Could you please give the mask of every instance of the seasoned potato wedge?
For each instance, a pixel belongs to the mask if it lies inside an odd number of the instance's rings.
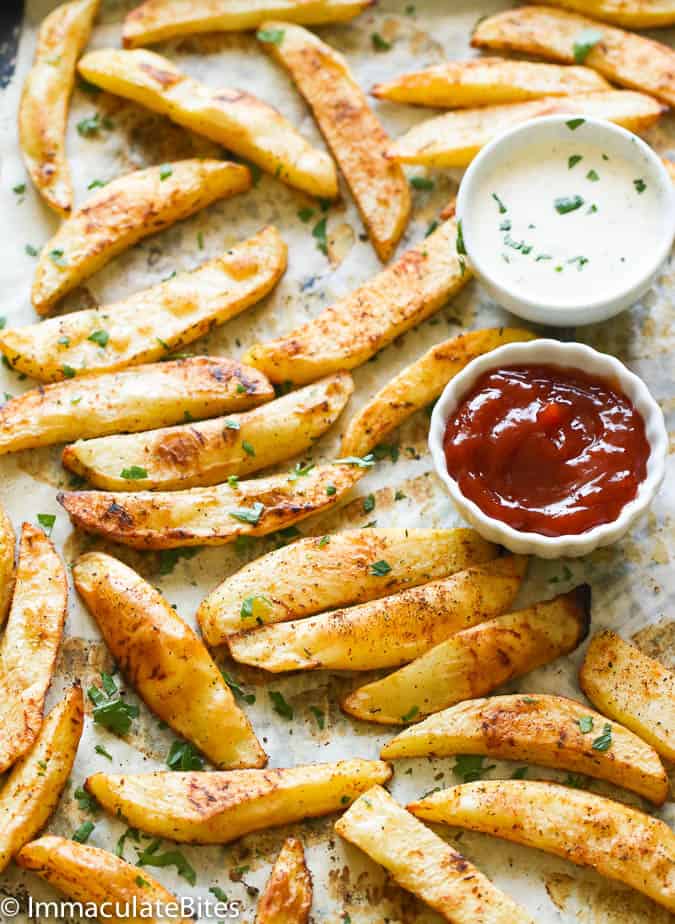
[[[184,272],[116,304],[70,313],[21,328],[10,328],[0,331],[0,348],[13,368],[43,382],[56,381],[96,372],[111,371],[164,358],[168,352],[192,342],[259,301],[273,289],[286,269],[287,247],[275,227],[266,227],[257,234],[233,247],[219,258],[206,262],[191,272]]]
[[[111,436],[79,442],[65,448],[62,459],[64,465],[97,487],[109,490],[133,490],[139,484],[123,474],[144,469],[143,488],[147,490],[163,489],[167,490],[217,484],[234,475],[243,476],[303,453],[334,423],[346,404],[353,389],[350,373],[339,373],[321,381],[290,393],[255,410],[197,423],[192,423],[130,435]]]
[[[675,25],[675,0],[549,0],[551,5],[558,6],[584,13],[590,17],[608,22],[612,22],[630,29],[643,29]]]
[[[353,197],[377,255],[384,263],[390,259],[407,225],[411,209],[411,196],[408,182],[400,166],[388,160],[385,155],[391,140],[368,103],[366,96],[354,78],[344,57],[309,31],[299,26],[277,21],[266,21],[258,34],[272,57],[286,68],[311,109],[319,127],[339,165]],[[280,41],[271,42],[263,40],[266,33],[283,35]]]
[[[437,311],[470,280],[470,272],[457,255],[455,246],[457,231],[455,223],[451,221],[442,225],[422,242],[402,255],[398,260],[348,295],[339,300],[312,320],[277,340],[253,346],[242,360],[262,370],[274,382],[292,381],[297,384],[304,384],[341,369],[351,369],[360,365],[396,338]]]
[[[504,683],[573,650],[587,636],[590,619],[590,587],[582,585],[569,593],[522,610],[499,617],[464,630],[429,650],[415,661],[382,679],[366,685],[349,694],[342,704],[343,710],[357,718],[382,724],[405,724],[460,702],[489,692]]]
[[[4,870],[14,855],[39,832],[54,811],[72,769],[83,727],[84,711],[81,687],[74,685],[66,694],[63,700],[55,706],[45,720],[33,747],[23,758],[16,763],[8,776],[0,793],[0,871]]]
[[[3,507],[0,504],[0,628],[5,623],[11,602],[15,581],[15,552],[16,538],[12,524]]]
[[[523,329],[511,328],[499,328],[471,332],[443,342],[436,345],[399,373],[378,392],[370,400],[349,423],[342,441],[341,452],[346,456],[352,455],[363,456],[370,452],[388,434],[416,411],[430,404],[440,395],[448,381],[476,357],[508,343],[534,339],[535,335]]]
[[[199,545],[222,545],[233,541],[240,535],[261,536],[289,526],[333,506],[364,474],[363,469],[348,465],[325,465],[314,468],[302,477],[292,473],[206,488],[196,488],[178,492],[143,492],[123,493],[92,491],[61,492],[56,497],[79,528],[137,548],[160,549]]]
[[[671,762],[675,762],[675,674],[611,631],[604,631],[593,638],[588,648],[580,673],[580,685],[585,694],[601,712],[620,722],[653,746],[656,751]]]
[[[416,895],[452,924],[475,924],[479,921],[485,924],[534,924],[530,916],[503,893],[472,864],[396,802],[384,788],[376,786],[357,799],[335,824],[335,830],[343,838],[358,847],[386,869],[397,884]]]
[[[41,529],[24,522],[19,545],[19,554],[15,588],[6,628],[0,644],[0,772],[4,772],[31,748],[42,726],[44,701],[51,681],[64,627],[67,601],[67,584],[65,570],[50,541]]]
[[[578,865],[591,867],[606,877],[625,883],[675,912],[675,835],[666,823],[627,806],[585,791],[547,782],[507,780],[474,782],[443,790],[408,806],[409,811],[425,821],[442,823],[483,832],[560,856]]]
[[[127,98],[167,117],[179,124],[220,144],[292,186],[318,197],[333,198],[338,194],[337,171],[329,154],[312,147],[275,108],[244,90],[222,88],[213,90],[184,74],[168,59],[147,50],[127,51],[115,49],[104,49],[88,53],[79,63],[78,70],[91,83],[117,95]]]
[[[32,291],[32,303],[39,315],[47,314],[63,296],[108,263],[113,258],[142,239],[167,227],[218,200],[247,190],[251,184],[251,174],[247,167],[226,161],[190,159],[166,165],[147,168],[117,178],[95,193],[63,223],[41,252],[37,266]]]
[[[667,775],[654,749],[621,725],[606,721],[604,717],[575,700],[548,694],[526,695],[516,694],[466,701],[434,715],[403,732],[384,746],[381,753],[383,759],[464,754],[484,755],[495,758],[521,761],[562,769],[605,780],[634,791],[659,805],[667,798],[669,787]],[[611,745],[606,751],[593,746],[607,734],[611,734]]]
[[[20,103],[18,124],[20,145],[29,175],[47,204],[63,216],[67,216],[72,209],[73,194],[70,174],[65,151],[65,140],[68,109],[75,78],[76,62],[88,41],[100,0],[74,0],[56,7],[43,21],[39,31],[34,62],[24,84]]]
[[[516,596],[527,566],[527,559],[520,556],[509,556],[459,572],[450,577],[346,609],[340,609],[292,622],[268,626],[231,636],[227,639],[231,656],[237,661],[276,673],[301,669],[365,670],[398,666],[414,659],[455,633],[508,611]],[[371,571],[382,571],[387,562],[373,561]]]
[[[303,846],[300,840],[294,837],[289,837],[285,841],[257,907],[256,924],[308,924],[313,895],[311,875],[306,864]]]
[[[228,843],[252,832],[336,812],[374,785],[387,782],[392,775],[389,765],[380,761],[354,759],[334,763],[314,764],[284,769],[244,770],[225,772],[162,772],[116,775],[97,773],[86,780],[86,788],[112,816],[120,813],[130,825],[158,837],[166,837],[176,841],[203,844]]]
[[[584,30],[592,29],[601,36],[585,57],[585,65],[596,70],[614,83],[655,96],[669,105],[675,104],[675,50],[668,46],[642,36],[613,27],[579,15],[545,6],[529,6],[499,13],[480,22],[472,35],[472,45],[478,47],[520,52],[544,57],[565,63],[575,63],[575,45],[583,36]],[[591,13],[586,2],[585,10]]]

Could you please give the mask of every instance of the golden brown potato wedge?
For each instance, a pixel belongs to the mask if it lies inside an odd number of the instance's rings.
[[[341,369],[351,369],[360,365],[396,338],[437,311],[470,280],[470,272],[456,254],[457,225],[452,220],[442,225],[421,243],[408,251],[387,268],[305,324],[279,339],[252,347],[242,360],[262,370],[274,382],[292,381],[297,384],[304,384]]]
[[[223,88],[213,90],[184,74],[167,58],[146,50],[129,51],[114,49],[104,49],[88,53],[79,63],[78,71],[91,83],[119,96],[129,99],[165,116],[177,123],[220,144],[291,186],[317,197],[334,198],[338,193],[337,171],[331,157],[323,151],[313,148],[278,110],[244,90]]]
[[[256,924],[308,924],[313,895],[311,875],[306,863],[302,842],[294,837],[289,837],[285,841],[257,907]]]
[[[549,0],[551,5],[558,6],[583,13],[593,18],[613,23],[631,29],[645,29],[675,25],[675,0]]]
[[[83,727],[84,712],[82,692],[79,684],[71,687],[61,702],[54,707],[46,719],[32,749],[14,765],[0,793],[0,871],[4,870],[14,855],[39,832],[54,811],[72,769]]]
[[[473,782],[443,790],[408,806],[409,811],[425,821],[439,822],[486,833],[560,856],[578,865],[590,867],[607,877],[629,885],[675,912],[675,835],[666,823],[627,806],[585,791],[547,782],[506,780]]]
[[[335,825],[336,832],[387,869],[396,883],[419,897],[451,924],[475,924],[479,921],[489,924],[534,924],[530,916],[501,891],[470,862],[398,804],[384,788],[375,786],[357,799]]]
[[[142,239],[186,218],[217,200],[246,191],[251,186],[251,174],[247,167],[226,161],[190,159],[136,171],[118,178],[96,192],[64,222],[43,248],[37,265],[32,291],[32,303],[39,315],[47,314],[63,296],[108,263],[116,256]]]
[[[384,263],[391,257],[407,225],[411,209],[411,196],[408,182],[400,166],[387,159],[385,154],[391,140],[368,103],[366,96],[354,78],[344,57],[312,33],[300,26],[272,20],[263,23],[258,36],[274,59],[286,68],[311,109],[319,127],[346,180],[377,255]],[[267,41],[265,35],[281,36],[281,40]]]
[[[675,674],[608,629],[595,636],[589,645],[580,673],[580,685],[587,697],[603,713],[620,722],[652,745],[657,752],[671,762],[675,762]]]
[[[545,6],[528,6],[497,14],[480,22],[472,35],[472,45],[478,47],[527,53],[571,64],[583,57],[585,65],[594,69],[614,83],[652,95],[670,105],[675,104],[675,50],[665,44],[568,12]],[[578,43],[587,42],[589,38],[596,40],[589,52],[584,44],[580,53]]]
[[[521,556],[507,556],[477,567],[458,572],[450,577],[346,609],[340,609],[292,622],[268,626],[231,636],[227,640],[231,655],[236,661],[261,668],[274,673],[299,669],[366,670],[398,666],[417,658],[429,649],[458,632],[508,611],[520,587],[527,565],[527,559]],[[389,562],[382,560],[371,562],[371,571],[382,574]]]
[[[605,780],[633,791],[659,805],[666,800],[669,789],[668,778],[655,750],[621,725],[611,722],[579,702],[565,697],[543,694],[516,694],[466,701],[434,715],[406,730],[385,745],[380,753],[383,759],[464,754],[484,755],[495,758],[519,761],[562,769]]]
[[[5,623],[13,595],[15,580],[15,552],[16,538],[12,524],[3,507],[0,504],[0,628]]]
[[[120,813],[130,825],[158,837],[166,837],[176,841],[203,844],[228,843],[249,833],[339,811],[373,785],[387,782],[392,775],[389,765],[380,761],[354,759],[334,763],[314,764],[284,769],[244,770],[225,772],[162,772],[116,775],[97,773],[86,780],[86,788],[112,816]]]
[[[15,588],[6,628],[0,644],[0,772],[4,772],[31,748],[42,727],[44,700],[51,681],[64,627],[67,601],[67,583],[64,567],[44,531],[24,522],[19,545],[19,554]]]
[[[180,273],[170,279],[112,305],[70,313],[21,328],[9,328],[0,332],[0,348],[13,368],[43,382],[57,381],[95,372],[111,371],[164,358],[167,353],[192,342],[259,301],[273,289],[286,269],[287,249],[277,230],[270,226],[230,249],[221,257],[204,263],[193,271]]]
[[[355,465],[319,465],[300,477],[295,472],[258,479],[174,492],[112,492],[90,491],[61,492],[57,497],[75,525],[84,530],[136,548],[161,549],[200,545],[221,545],[234,541],[239,535],[262,536],[294,524],[335,504],[364,475],[364,470]]]
[[[523,329],[511,328],[501,328],[476,331],[464,334],[436,345],[399,373],[378,392],[371,399],[348,424],[341,446],[341,454],[362,456],[367,454],[393,430],[416,411],[430,404],[440,395],[448,381],[476,357],[508,343],[532,340],[536,335]]]
[[[19,141],[28,172],[34,184],[48,205],[63,216],[67,216],[72,209],[73,194],[69,167],[66,159],[65,146],[66,127],[69,103],[75,80],[76,62],[88,42],[100,0],[74,0],[56,7],[43,21],[39,31],[34,62],[24,84],[19,111]]]
[[[244,476],[305,452],[330,428],[344,408],[354,387],[349,373],[339,373],[290,393],[255,410],[197,423],[191,423],[129,435],[110,436],[78,442],[64,449],[62,460],[66,467],[84,477],[94,486],[108,490],[133,490],[139,483],[129,478],[129,473],[144,470],[143,488],[147,490],[169,490],[218,484],[233,475]]]
[[[488,693],[502,684],[574,650],[587,635],[590,621],[590,587],[582,585],[569,593],[522,610],[499,617],[464,630],[432,648],[416,660],[382,679],[366,685],[349,694],[342,704],[342,709],[356,718],[383,724],[406,724],[465,700]]]

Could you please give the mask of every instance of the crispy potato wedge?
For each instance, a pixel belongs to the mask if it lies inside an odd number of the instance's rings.
[[[242,360],[262,370],[274,382],[292,381],[297,384],[304,384],[341,369],[351,369],[360,365],[399,336],[437,311],[470,280],[471,273],[456,253],[456,224],[452,221],[443,224],[422,242],[402,255],[398,260],[348,295],[343,297],[312,320],[279,339],[252,347]]]
[[[611,631],[604,631],[594,637],[589,645],[580,673],[580,687],[592,703],[604,714],[620,722],[652,745],[655,750],[669,761],[675,762],[675,674]]]
[[[502,892],[470,862],[398,804],[384,788],[376,786],[357,799],[335,824],[335,830],[344,839],[358,847],[386,869],[397,884],[416,895],[452,924],[474,924],[479,921],[489,924],[534,924],[529,915]]]
[[[354,78],[344,57],[312,33],[300,26],[272,20],[264,23],[259,34],[272,57],[286,68],[311,109],[319,127],[346,180],[377,255],[384,263],[391,257],[407,225],[411,210],[411,196],[408,181],[400,166],[388,160],[385,155],[390,139],[374,112],[370,109],[366,96]],[[280,42],[264,42],[265,31],[283,35]]]
[[[62,460],[66,467],[84,477],[94,486],[109,490],[133,490],[139,483],[123,475],[141,468],[145,473],[143,488],[147,490],[162,489],[166,490],[212,485],[225,481],[231,475],[243,476],[303,453],[333,424],[344,408],[354,387],[349,373],[339,373],[290,393],[255,410],[197,423],[192,423],[130,435],[111,436],[78,442],[64,449]]]
[[[539,56],[570,64],[575,62],[575,45],[583,36],[584,30],[592,29],[602,35],[585,57],[584,64],[596,70],[614,83],[652,95],[669,105],[675,105],[675,50],[665,44],[568,12],[545,6],[528,6],[499,13],[480,22],[472,35],[472,44],[476,47],[521,52]],[[585,11],[592,12],[585,3]]]
[[[12,524],[3,507],[0,504],[0,628],[5,623],[10,606],[15,584],[15,552],[16,538]]]
[[[201,844],[228,843],[252,832],[336,812],[375,784],[388,782],[392,774],[389,765],[380,761],[354,759],[333,763],[315,764],[284,769],[244,770],[225,772],[162,772],[116,775],[98,773],[86,779],[86,789],[113,815],[121,813],[130,825],[158,837],[166,837],[176,841]]]
[[[429,650],[415,661],[382,679],[359,688],[347,696],[341,705],[343,710],[356,718],[381,724],[406,724],[465,700],[488,693],[505,682],[572,651],[587,635],[590,622],[590,588],[585,584],[572,591],[546,602],[484,622],[462,631]]]
[[[611,722],[579,702],[565,697],[544,694],[526,695],[516,694],[466,701],[434,715],[403,732],[384,746],[381,753],[383,759],[464,754],[484,755],[495,758],[519,761],[562,769],[605,780],[633,791],[659,805],[666,800],[669,789],[668,778],[655,750],[621,725]],[[592,746],[606,731],[610,729],[611,747],[603,751]]]
[[[430,404],[440,395],[448,381],[476,357],[508,343],[532,340],[536,335],[523,329],[511,328],[500,328],[474,331],[437,344],[392,379],[350,420],[343,438],[341,449],[343,455],[365,456],[388,434],[416,411]]]
[[[586,791],[546,782],[506,780],[468,783],[438,792],[408,806],[409,811],[425,821],[439,822],[486,833],[560,856],[578,865],[590,867],[606,877],[626,883],[675,912],[675,835],[666,823],[622,804]]]
[[[346,609],[340,609],[292,622],[268,626],[231,636],[227,640],[231,655],[236,661],[258,667],[274,673],[300,669],[367,670],[397,666],[413,660],[455,633],[508,611],[520,587],[527,565],[527,559],[521,556],[507,556],[477,567],[458,572],[450,577]],[[371,562],[371,570],[377,571],[376,565],[383,562]]]
[[[39,315],[47,315],[62,297],[135,243],[191,215],[217,200],[246,191],[251,186],[251,173],[247,167],[226,161],[191,159],[135,171],[114,180],[96,192],[64,222],[43,248],[38,261],[32,291],[32,303]]]
[[[583,13],[593,18],[613,23],[631,29],[645,29],[675,25],[675,0],[549,0],[551,5],[558,6]]]
[[[222,88],[213,90],[184,74],[167,58],[146,50],[129,51],[114,49],[104,49],[88,53],[79,63],[78,70],[91,83],[119,96],[129,99],[165,116],[177,123],[220,144],[291,186],[317,197],[333,198],[338,195],[337,171],[331,157],[325,152],[312,147],[278,110],[244,90]]]
[[[609,120],[639,134],[653,124],[665,111],[662,105],[652,98],[640,93],[621,90],[610,90],[564,97],[546,97],[532,101],[451,112],[419,123],[397,140],[389,150],[389,157],[404,163],[438,167],[465,167],[489,141],[513,127],[534,118],[556,114],[581,115]]]
[[[31,179],[47,204],[66,218],[72,209],[73,195],[70,172],[66,158],[65,146],[66,126],[70,99],[75,80],[76,62],[88,42],[100,0],[74,0],[56,7],[43,21],[39,31],[34,61],[25,81],[20,102],[18,123],[20,147]]]
[[[32,747],[42,727],[44,700],[51,681],[62,636],[67,607],[67,584],[65,570],[50,541],[41,529],[24,522],[19,545],[19,554],[15,588],[7,624],[0,646],[0,772],[4,772]]]
[[[271,291],[285,272],[287,261],[287,247],[276,229],[270,226],[224,253],[222,257],[206,262],[191,272],[184,272],[116,304],[70,313],[21,328],[9,328],[0,332],[0,348],[13,368],[43,382],[57,381],[95,372],[111,371],[164,358],[169,352],[192,342],[256,303]]]
[[[257,907],[256,924],[308,924],[313,895],[311,875],[306,863],[302,842],[294,837],[289,837],[285,841]]]
[[[349,465],[324,465],[312,469],[307,475],[298,477],[293,472],[254,480],[174,492],[112,492],[90,491],[61,492],[56,496],[78,528],[136,548],[161,549],[200,545],[222,545],[233,541],[240,535],[261,536],[289,526],[333,506],[364,474],[363,469]]]
[[[59,704],[55,706],[46,718],[34,745],[28,753],[14,765],[0,793],[0,871],[4,870],[14,855],[40,831],[55,809],[72,768],[82,732],[84,719],[83,697],[80,685],[73,685]]]

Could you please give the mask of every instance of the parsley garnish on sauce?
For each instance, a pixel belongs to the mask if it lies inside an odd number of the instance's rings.
[[[554,207],[559,214],[567,214],[580,208],[584,203],[584,199],[578,195],[567,197],[560,197],[554,200]]]

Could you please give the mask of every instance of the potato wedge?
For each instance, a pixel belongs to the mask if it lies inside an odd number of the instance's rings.
[[[64,222],[42,250],[37,266],[32,289],[32,303],[39,315],[47,315],[62,297],[135,243],[191,215],[217,200],[246,191],[251,186],[251,174],[247,167],[226,161],[191,159],[136,171],[118,178],[96,192]]]
[[[357,799],[335,824],[335,830],[344,839],[358,847],[386,869],[397,884],[416,895],[452,924],[474,924],[479,921],[485,924],[534,924],[531,917],[502,892],[470,862],[398,804],[384,788],[376,786]]]
[[[273,289],[286,269],[287,249],[277,230],[270,226],[224,253],[222,257],[204,263],[193,271],[180,273],[168,280],[112,305],[70,313],[21,328],[10,328],[0,331],[0,349],[14,369],[44,382],[56,381],[96,372],[111,371],[164,358],[169,352],[192,342],[259,301]]]
[[[66,467],[84,477],[94,486],[109,490],[133,490],[139,483],[129,478],[130,472],[144,471],[143,488],[147,490],[163,489],[168,490],[218,484],[233,475],[243,476],[303,453],[334,423],[346,404],[353,389],[350,373],[339,373],[314,384],[290,393],[255,410],[205,421],[127,435],[110,436],[78,442],[64,449],[62,460]]]
[[[0,871],[4,870],[14,855],[40,831],[55,809],[73,766],[83,727],[84,715],[82,691],[79,685],[73,685],[59,704],[54,707],[46,719],[32,749],[14,765],[0,793]]]
[[[221,88],[213,90],[184,74],[167,58],[146,50],[129,51],[113,49],[104,49],[88,53],[79,63],[78,71],[91,83],[119,96],[129,99],[169,118],[176,123],[208,138],[249,161],[291,186],[317,197],[333,198],[338,195],[337,171],[331,157],[325,152],[312,147],[278,110],[244,90]]]
[[[458,572],[450,577],[346,609],[340,609],[292,622],[268,626],[231,636],[227,640],[231,656],[237,661],[275,673],[282,671],[324,669],[358,671],[397,666],[413,660],[455,633],[508,611],[520,587],[527,565],[527,559],[521,556],[507,556],[477,567]],[[371,571],[381,572],[388,561],[370,562]]]
[[[175,492],[112,492],[90,491],[61,492],[56,496],[78,528],[136,548],[161,549],[200,545],[221,545],[234,541],[239,535],[262,536],[294,524],[334,505],[364,474],[363,469],[348,465],[325,465],[314,468],[306,475],[298,477],[293,472],[254,480]]]
[[[70,99],[74,85],[77,60],[88,42],[100,0],[74,0],[56,7],[44,20],[39,30],[34,62],[25,80],[20,102],[18,124],[20,145],[29,175],[45,202],[62,216],[67,217],[72,209],[73,195],[70,172],[66,158],[65,146],[66,126]]]
[[[311,109],[319,127],[346,180],[377,255],[383,263],[390,259],[406,227],[411,213],[411,197],[408,181],[400,166],[389,161],[384,155],[391,141],[378,118],[369,106],[366,96],[354,78],[344,57],[312,33],[300,26],[272,20],[263,23],[258,36],[273,58],[286,68]],[[281,41],[265,41],[265,33],[282,35]]]
[[[551,5],[558,6],[583,13],[593,18],[613,23],[631,29],[645,29],[675,25],[675,0],[548,0]]]
[[[310,321],[279,339],[254,346],[243,356],[244,361],[262,370],[274,382],[292,381],[296,384],[305,384],[330,373],[359,366],[395,339],[436,312],[469,281],[471,274],[456,253],[456,224],[452,220],[442,225],[422,242],[402,255],[398,260]]]
[[[4,625],[8,614],[14,589],[15,579],[15,554],[16,538],[12,524],[3,507],[0,504],[0,628]]]
[[[311,875],[306,863],[302,842],[294,837],[289,837],[285,841],[257,907],[256,924],[308,924],[313,895]]]
[[[341,446],[341,454],[362,456],[367,454],[393,430],[416,411],[430,404],[440,395],[448,381],[476,357],[508,343],[532,340],[536,335],[523,329],[511,328],[499,328],[471,332],[443,342],[436,345],[400,372],[378,392],[372,398],[349,422]]]
[[[474,782],[443,790],[408,806],[409,811],[425,821],[439,822],[486,833],[560,856],[578,865],[590,867],[606,877],[626,883],[675,912],[675,835],[666,823],[622,804],[586,791],[546,782],[508,780]]]
[[[297,619],[337,607],[366,602],[452,574],[457,571],[492,560],[497,556],[497,548],[470,529],[386,529],[368,528],[349,530],[327,537],[302,539],[257,558],[216,587],[202,602],[197,613],[197,619],[207,644],[214,646],[225,643],[229,636],[245,628]],[[386,560],[391,569],[386,575],[373,574],[371,563]]]
[[[388,782],[392,774],[389,765],[380,761],[354,759],[334,763],[314,764],[281,769],[198,772],[162,772],[116,775],[98,773],[86,779],[86,789],[113,815],[121,813],[130,825],[158,837],[166,837],[179,842],[206,844],[226,844],[252,832],[340,811],[350,802],[375,784]]]
[[[0,646],[0,772],[4,772],[32,747],[42,727],[44,700],[51,681],[62,636],[66,613],[67,587],[65,569],[52,544],[42,530],[24,522],[19,545],[19,554],[15,588],[7,624]]]
[[[544,57],[565,63],[574,63],[579,56],[574,46],[585,38],[584,30],[592,29],[597,41],[583,59],[585,65],[596,70],[614,83],[652,95],[669,105],[675,105],[675,50],[665,44],[568,12],[545,6],[529,6],[496,14],[480,22],[472,35],[472,44],[476,47],[521,52]],[[585,11],[591,12],[585,2]]]
[[[429,650],[415,661],[382,679],[366,685],[349,694],[341,705],[342,709],[356,718],[381,724],[406,724],[465,700],[487,693],[504,683],[573,650],[587,635],[590,622],[590,587],[582,585],[569,593],[522,610],[499,617],[464,630]]]
[[[434,715],[401,733],[382,748],[381,755],[383,759],[464,754],[484,755],[495,758],[519,761],[562,769],[605,780],[638,793],[659,806],[667,799],[669,788],[668,778],[655,750],[621,725],[611,722],[579,702],[565,697],[544,694],[528,695],[516,694],[466,701]],[[592,746],[607,733],[607,727],[611,736],[611,745],[606,751]]]
[[[580,686],[588,698],[601,712],[626,726],[650,744],[660,755],[675,763],[675,674],[608,629],[595,636],[588,647],[580,673]]]
[[[621,90],[608,91],[562,97],[546,97],[532,101],[451,112],[419,123],[396,141],[389,150],[388,156],[402,163],[425,165],[436,168],[466,166],[489,141],[513,127],[534,118],[557,114],[566,114],[593,117],[612,121],[638,134],[650,127],[665,111],[662,105],[652,98],[640,93]]]

